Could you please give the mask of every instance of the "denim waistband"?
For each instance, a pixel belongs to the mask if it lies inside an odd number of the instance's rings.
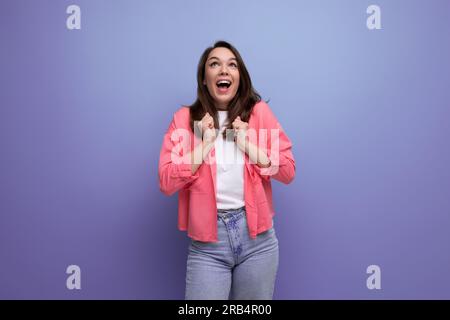
[[[218,218],[220,217],[224,218],[227,217],[236,216],[244,214],[245,210],[245,206],[242,206],[244,207],[233,209],[219,209],[217,210]]]

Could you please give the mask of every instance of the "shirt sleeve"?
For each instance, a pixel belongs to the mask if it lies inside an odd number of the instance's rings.
[[[191,144],[190,135],[188,129],[177,128],[175,118],[174,116],[167,131],[164,136],[160,154],[158,169],[159,179],[159,185],[160,189],[164,194],[169,195],[173,194],[195,180],[199,177],[198,169],[195,174],[192,174],[190,159],[184,157],[192,151],[190,146]]]
[[[268,181],[271,177],[283,183],[288,184],[294,179],[296,169],[294,157],[292,151],[292,143],[268,105],[262,101],[262,105],[258,113],[259,123],[259,128],[266,129],[266,143],[262,143],[266,148],[267,155],[270,160],[270,166],[266,168],[261,168],[256,164],[252,164],[255,172],[257,174],[264,180]],[[258,140],[262,139],[260,136]]]

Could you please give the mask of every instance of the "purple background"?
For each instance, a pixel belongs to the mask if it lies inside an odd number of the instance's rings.
[[[298,176],[289,187],[273,181],[277,233],[280,243],[280,264],[275,299],[450,299],[450,128],[449,124],[450,78],[450,1],[220,1],[80,1],[6,1],[0,3],[0,113],[0,298],[75,299],[84,298],[183,299],[188,237],[177,229],[177,197],[165,197],[158,188],[157,166],[162,137],[179,105],[193,103],[196,92],[196,65],[203,50],[217,39],[227,39],[240,50],[256,88],[268,102],[294,144]],[[69,31],[66,27],[66,7],[72,3],[82,7],[82,30]],[[66,267],[72,263],[82,267],[82,290],[66,289]],[[366,267],[374,263],[382,268],[381,290],[366,289]],[[382,30],[367,30],[366,9],[371,3],[381,6]]]

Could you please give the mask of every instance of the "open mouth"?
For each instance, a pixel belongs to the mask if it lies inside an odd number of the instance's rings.
[[[219,80],[216,84],[219,89],[224,90],[228,89],[231,85],[231,82],[227,80]]]

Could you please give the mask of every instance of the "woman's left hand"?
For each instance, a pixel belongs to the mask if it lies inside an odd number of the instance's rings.
[[[243,148],[245,145],[245,140],[248,127],[248,123],[241,120],[239,116],[233,121],[232,126],[234,130],[235,138],[235,142],[242,146]]]
[[[235,141],[240,150],[246,153],[251,161],[258,166],[262,168],[266,168],[271,166],[271,162],[267,155],[267,154],[264,150],[260,149],[255,145],[249,141],[246,140],[247,132],[249,125],[247,122],[242,121],[239,116],[233,121],[232,126],[235,132]]]

